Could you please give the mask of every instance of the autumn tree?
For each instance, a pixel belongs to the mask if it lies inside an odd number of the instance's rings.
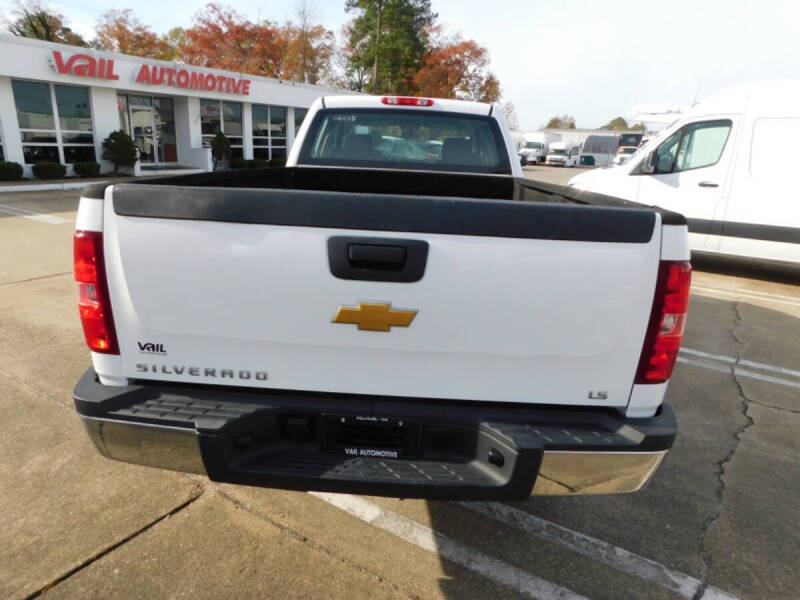
[[[151,29],[139,21],[131,9],[111,9],[103,14],[98,21],[97,28],[97,43],[99,47],[108,51],[117,52],[129,55],[168,60],[175,58],[176,52],[166,41],[161,38]]]
[[[268,21],[253,23],[247,20],[231,8],[217,3],[209,3],[195,15],[193,26],[185,31],[186,43],[181,49],[181,59],[190,64],[212,68],[256,74],[272,77],[281,77],[284,72],[284,58],[286,54],[288,42],[283,31]]]
[[[186,44],[186,30],[181,27],[174,27],[162,36],[162,40],[170,47],[173,54],[173,59],[176,59],[182,56],[183,49]]]
[[[434,26],[429,31],[430,46],[425,54],[423,67],[414,75],[413,84],[420,95],[444,98],[450,98],[483,102],[496,102],[500,96],[499,80],[489,71],[489,59],[487,50],[472,40],[465,40],[458,34],[449,37],[445,36],[439,26]]]
[[[359,74],[363,80],[363,88],[354,87],[375,93],[410,94],[415,92],[414,76],[422,66],[428,45],[427,34],[437,15],[431,11],[430,0],[346,0],[345,10],[355,16],[348,28],[349,37],[345,46],[349,49],[348,63],[350,72]]]
[[[284,28],[284,36],[286,40],[286,52],[282,77],[286,79],[308,83],[317,84],[328,74],[334,50],[334,39],[333,32],[314,22],[313,11],[310,5],[306,0],[302,0],[296,10],[297,23],[288,22]]]
[[[67,26],[65,17],[44,4],[34,0],[26,3],[18,3],[14,11],[12,19],[7,21],[6,25],[9,32],[17,36],[37,39],[68,44],[77,46],[88,47],[89,45],[81,36],[73,31]]]
[[[563,115],[552,117],[545,126],[545,128],[568,129],[575,129],[576,126],[574,117],[566,114]]]

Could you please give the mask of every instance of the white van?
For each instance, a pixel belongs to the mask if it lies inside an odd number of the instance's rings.
[[[568,142],[554,142],[549,145],[548,153],[546,157],[545,164],[549,165],[569,167],[573,167],[577,165],[579,160],[581,145],[576,143]]]
[[[689,220],[691,247],[694,252],[709,252],[800,265],[800,193],[788,182],[799,158],[786,149],[786,141],[800,138],[800,80],[751,83],[737,86],[714,95],[698,104],[649,143],[646,151],[639,152],[623,166],[586,172],[571,179],[569,186],[615,196],[683,213]]]

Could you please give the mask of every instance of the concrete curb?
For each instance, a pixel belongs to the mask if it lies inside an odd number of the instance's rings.
[[[17,185],[11,186],[0,186],[0,193],[23,192],[50,191],[63,190],[80,190],[82,189],[91,183],[95,183],[99,181],[86,181],[84,182],[52,183],[46,184]]]

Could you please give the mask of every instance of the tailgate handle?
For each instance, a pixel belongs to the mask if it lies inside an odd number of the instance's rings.
[[[372,238],[335,236],[328,239],[328,255],[330,271],[336,277],[342,279],[371,281],[414,282],[418,281],[423,277],[426,266],[428,250],[428,243],[421,240],[413,240],[389,238]]]
[[[393,246],[365,244],[348,244],[348,259],[352,267],[359,268],[387,269],[400,270],[405,263],[407,252],[406,247],[391,245]]]

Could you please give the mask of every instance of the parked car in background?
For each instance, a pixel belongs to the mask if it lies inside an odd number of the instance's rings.
[[[548,154],[545,161],[547,165],[570,167],[574,167],[578,164],[581,150],[581,145],[576,143],[568,142],[555,142],[550,145]]]
[[[797,159],[794,153],[775,151],[785,146],[787,140],[800,139],[800,80],[746,83],[723,91],[701,102],[652,140],[622,168],[586,172],[575,177],[568,184],[573,187],[646,203],[681,212],[688,217],[692,250],[783,263],[797,267],[800,263],[800,192],[787,182],[796,168]]]
[[[524,141],[519,151],[521,159],[525,161],[521,164],[541,164],[545,162],[549,149],[550,144],[561,140],[561,135],[556,133],[544,132],[532,132],[524,134]]]
[[[615,165],[621,165],[626,163],[637,151],[639,147],[633,146],[620,146],[612,162]]]
[[[581,148],[579,164],[583,166],[605,167],[611,164],[616,154],[619,144],[619,139],[617,135],[599,135],[595,134],[587,137]]]

